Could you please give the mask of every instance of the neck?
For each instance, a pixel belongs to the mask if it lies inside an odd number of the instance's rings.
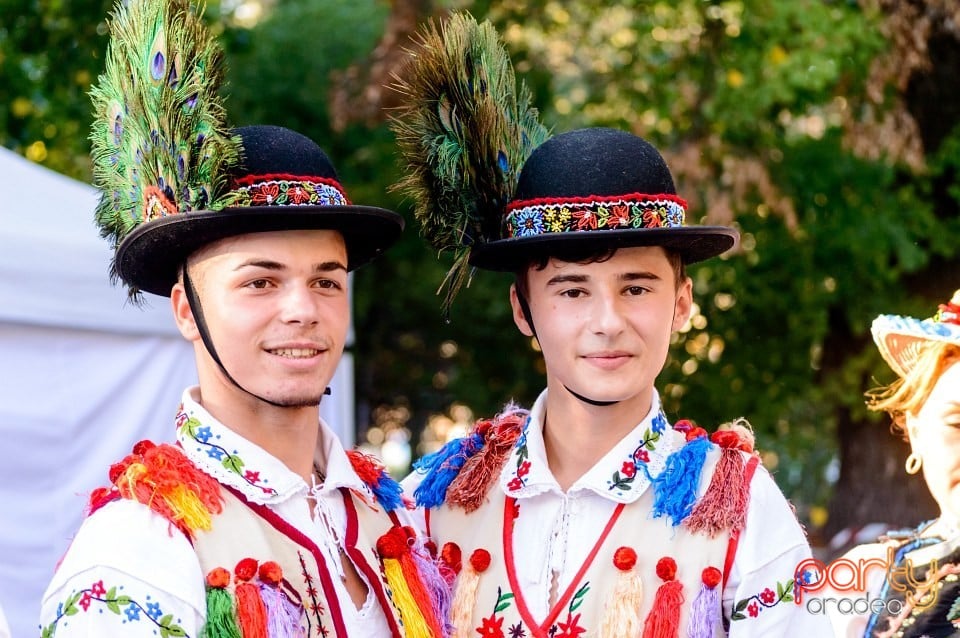
[[[543,435],[548,464],[553,475],[564,492],[598,462],[630,432],[649,412],[652,400],[652,388],[646,392],[608,406],[594,406],[581,401],[561,387],[548,387]]]
[[[211,391],[210,386],[202,385],[199,400],[204,409],[225,426],[261,448],[285,464],[289,469],[303,477],[309,486],[313,474],[314,458],[319,440],[319,406],[296,408],[283,408],[265,403],[234,387],[221,386]]]

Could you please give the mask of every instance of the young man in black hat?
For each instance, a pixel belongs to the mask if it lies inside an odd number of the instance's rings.
[[[209,124],[210,107],[190,93],[183,103],[143,103],[142,83],[158,79],[160,92],[192,83],[197,72],[210,80],[210,59],[182,47],[203,35],[177,31],[198,23],[187,5],[146,0],[119,7],[106,75],[94,95],[106,124],[94,129],[94,154],[104,198],[97,215],[103,230],[117,238],[115,271],[135,295],[142,291],[170,297],[177,326],[195,348],[200,386],[186,389],[175,417],[176,444],[138,442],[132,453],[109,469],[110,485],[91,494],[90,513],[58,567],[41,606],[43,636],[438,636],[443,633],[427,592],[431,569],[411,528],[404,525],[400,488],[371,457],[345,450],[333,431],[320,419],[319,405],[343,352],[349,324],[348,272],[374,258],[398,239],[404,223],[394,211],[350,204],[328,157],[313,141],[288,129],[261,125],[222,132]],[[179,133],[163,126],[173,117],[149,118],[147,138],[137,136],[134,115],[167,109],[179,117],[197,116],[198,134],[182,146],[173,142]],[[163,38],[150,40],[150,54],[121,27],[139,22],[158,27]],[[226,158],[220,180],[204,163],[216,154]],[[122,68],[125,60],[150,60],[144,73]],[[122,92],[129,106],[115,110],[110,92]],[[133,87],[110,86],[111,77]]]
[[[546,387],[529,412],[513,408],[422,460],[406,483],[423,509],[425,531],[438,547],[441,566],[454,591],[450,617],[457,635],[577,637],[829,636],[830,626],[794,603],[794,572],[811,551],[790,507],[753,450],[750,429],[740,421],[711,435],[688,422],[668,423],[654,383],[665,362],[672,334],[688,321],[692,305],[691,283],[684,266],[723,253],[736,243],[734,229],[685,225],[685,202],[677,196],[669,170],[656,148],[635,135],[611,129],[583,129],[552,137],[523,158],[516,186],[501,210],[492,205],[474,227],[417,181],[437,176],[423,165],[436,141],[428,134],[418,156],[416,135],[433,114],[435,95],[476,95],[473,91],[413,82],[405,87],[416,105],[402,115],[398,129],[412,178],[406,183],[431,221],[447,216],[457,228],[469,228],[469,263],[476,268],[512,272],[517,276],[509,294],[514,321],[523,334],[537,338],[546,368]],[[469,22],[455,16],[444,34],[428,36],[411,77],[428,79],[436,52],[470,68],[471,39]],[[463,120],[443,130],[465,130],[470,114],[482,112],[468,101],[447,108]],[[542,134],[534,126],[511,139],[535,140]],[[479,173],[485,159],[464,149]],[[485,77],[489,86],[512,85],[512,81]],[[491,184],[473,174],[470,183]],[[506,122],[522,121],[514,112]]]

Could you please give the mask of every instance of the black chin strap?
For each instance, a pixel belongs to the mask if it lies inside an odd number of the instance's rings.
[[[535,339],[537,336],[536,331],[528,302],[523,294],[517,291],[516,294],[521,311],[533,334]],[[574,391],[565,385],[561,385],[573,396],[579,400],[589,405],[601,407],[613,405],[620,401],[600,401],[588,398]]]
[[[239,384],[225,368],[215,348],[207,326],[199,299],[188,273],[186,266],[183,266],[183,280],[185,293],[203,343],[207,351],[225,376],[234,386],[258,400],[277,407],[288,407],[256,394],[248,390]],[[331,395],[331,390],[328,386],[325,390],[324,395]]]

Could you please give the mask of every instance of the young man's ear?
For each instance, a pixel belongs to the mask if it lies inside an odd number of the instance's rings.
[[[521,306],[518,296],[516,285],[512,284],[510,288],[510,301],[512,309],[513,319],[515,324],[523,335],[530,337],[535,336],[526,318]]]
[[[672,325],[672,331],[675,332],[681,329],[689,320],[692,308],[692,279],[687,276],[678,288]]]
[[[172,287],[170,299],[176,325],[182,336],[187,340],[192,342],[198,340],[200,336],[194,316],[189,304],[184,286],[181,280]]]

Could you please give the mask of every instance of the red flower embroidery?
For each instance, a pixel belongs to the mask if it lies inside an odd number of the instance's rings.
[[[661,226],[661,221],[659,216],[656,211],[646,211],[643,215],[644,227],[651,228],[656,228]]]
[[[641,448],[634,452],[634,459],[639,462],[643,462],[645,463],[649,462],[649,455],[646,449]]]
[[[247,470],[244,475],[247,480],[253,483],[259,482],[259,472],[257,471]]]
[[[299,185],[294,185],[289,188],[287,192],[288,197],[293,204],[297,205],[309,202],[310,198],[309,192],[303,187]]]
[[[632,478],[636,472],[636,467],[634,462],[625,461],[622,466],[621,470],[621,474],[628,478]]]
[[[513,491],[518,490],[523,487],[522,479],[515,477],[510,480],[507,486],[509,490]]]
[[[251,188],[251,195],[253,203],[258,204],[272,204],[279,195],[279,185],[275,183],[270,184],[261,184],[255,187]]]
[[[85,591],[82,596],[78,603],[82,607],[84,611],[88,611],[90,604],[91,606],[92,598],[91,594],[89,591]]]
[[[598,217],[590,210],[585,210],[581,211],[574,211],[573,216],[576,221],[576,225],[579,230],[588,229],[593,230],[597,229],[598,223]]]
[[[630,224],[630,217],[628,205],[614,205],[612,208],[612,212],[608,224],[611,227],[615,227],[619,226],[628,227]]]
[[[530,469],[531,464],[530,461],[523,461],[517,470],[517,476],[522,478],[528,474]]]
[[[106,590],[102,580],[99,581],[93,584],[90,591],[93,596],[100,597],[104,596],[106,594]]]
[[[748,614],[752,617],[756,617],[759,611],[759,607],[756,601],[754,599],[747,608]]]
[[[569,611],[566,622],[559,623],[560,632],[557,634],[557,638],[576,638],[585,632],[585,629],[579,625],[579,621],[581,614],[574,616]]]
[[[764,591],[759,594],[759,596],[762,602],[768,605],[774,602],[776,596],[774,592],[770,588],[766,588]]]
[[[475,629],[481,636],[489,638],[504,638],[504,634],[502,628],[504,618],[496,618],[495,614],[488,618],[484,618],[482,622],[482,627]]]

